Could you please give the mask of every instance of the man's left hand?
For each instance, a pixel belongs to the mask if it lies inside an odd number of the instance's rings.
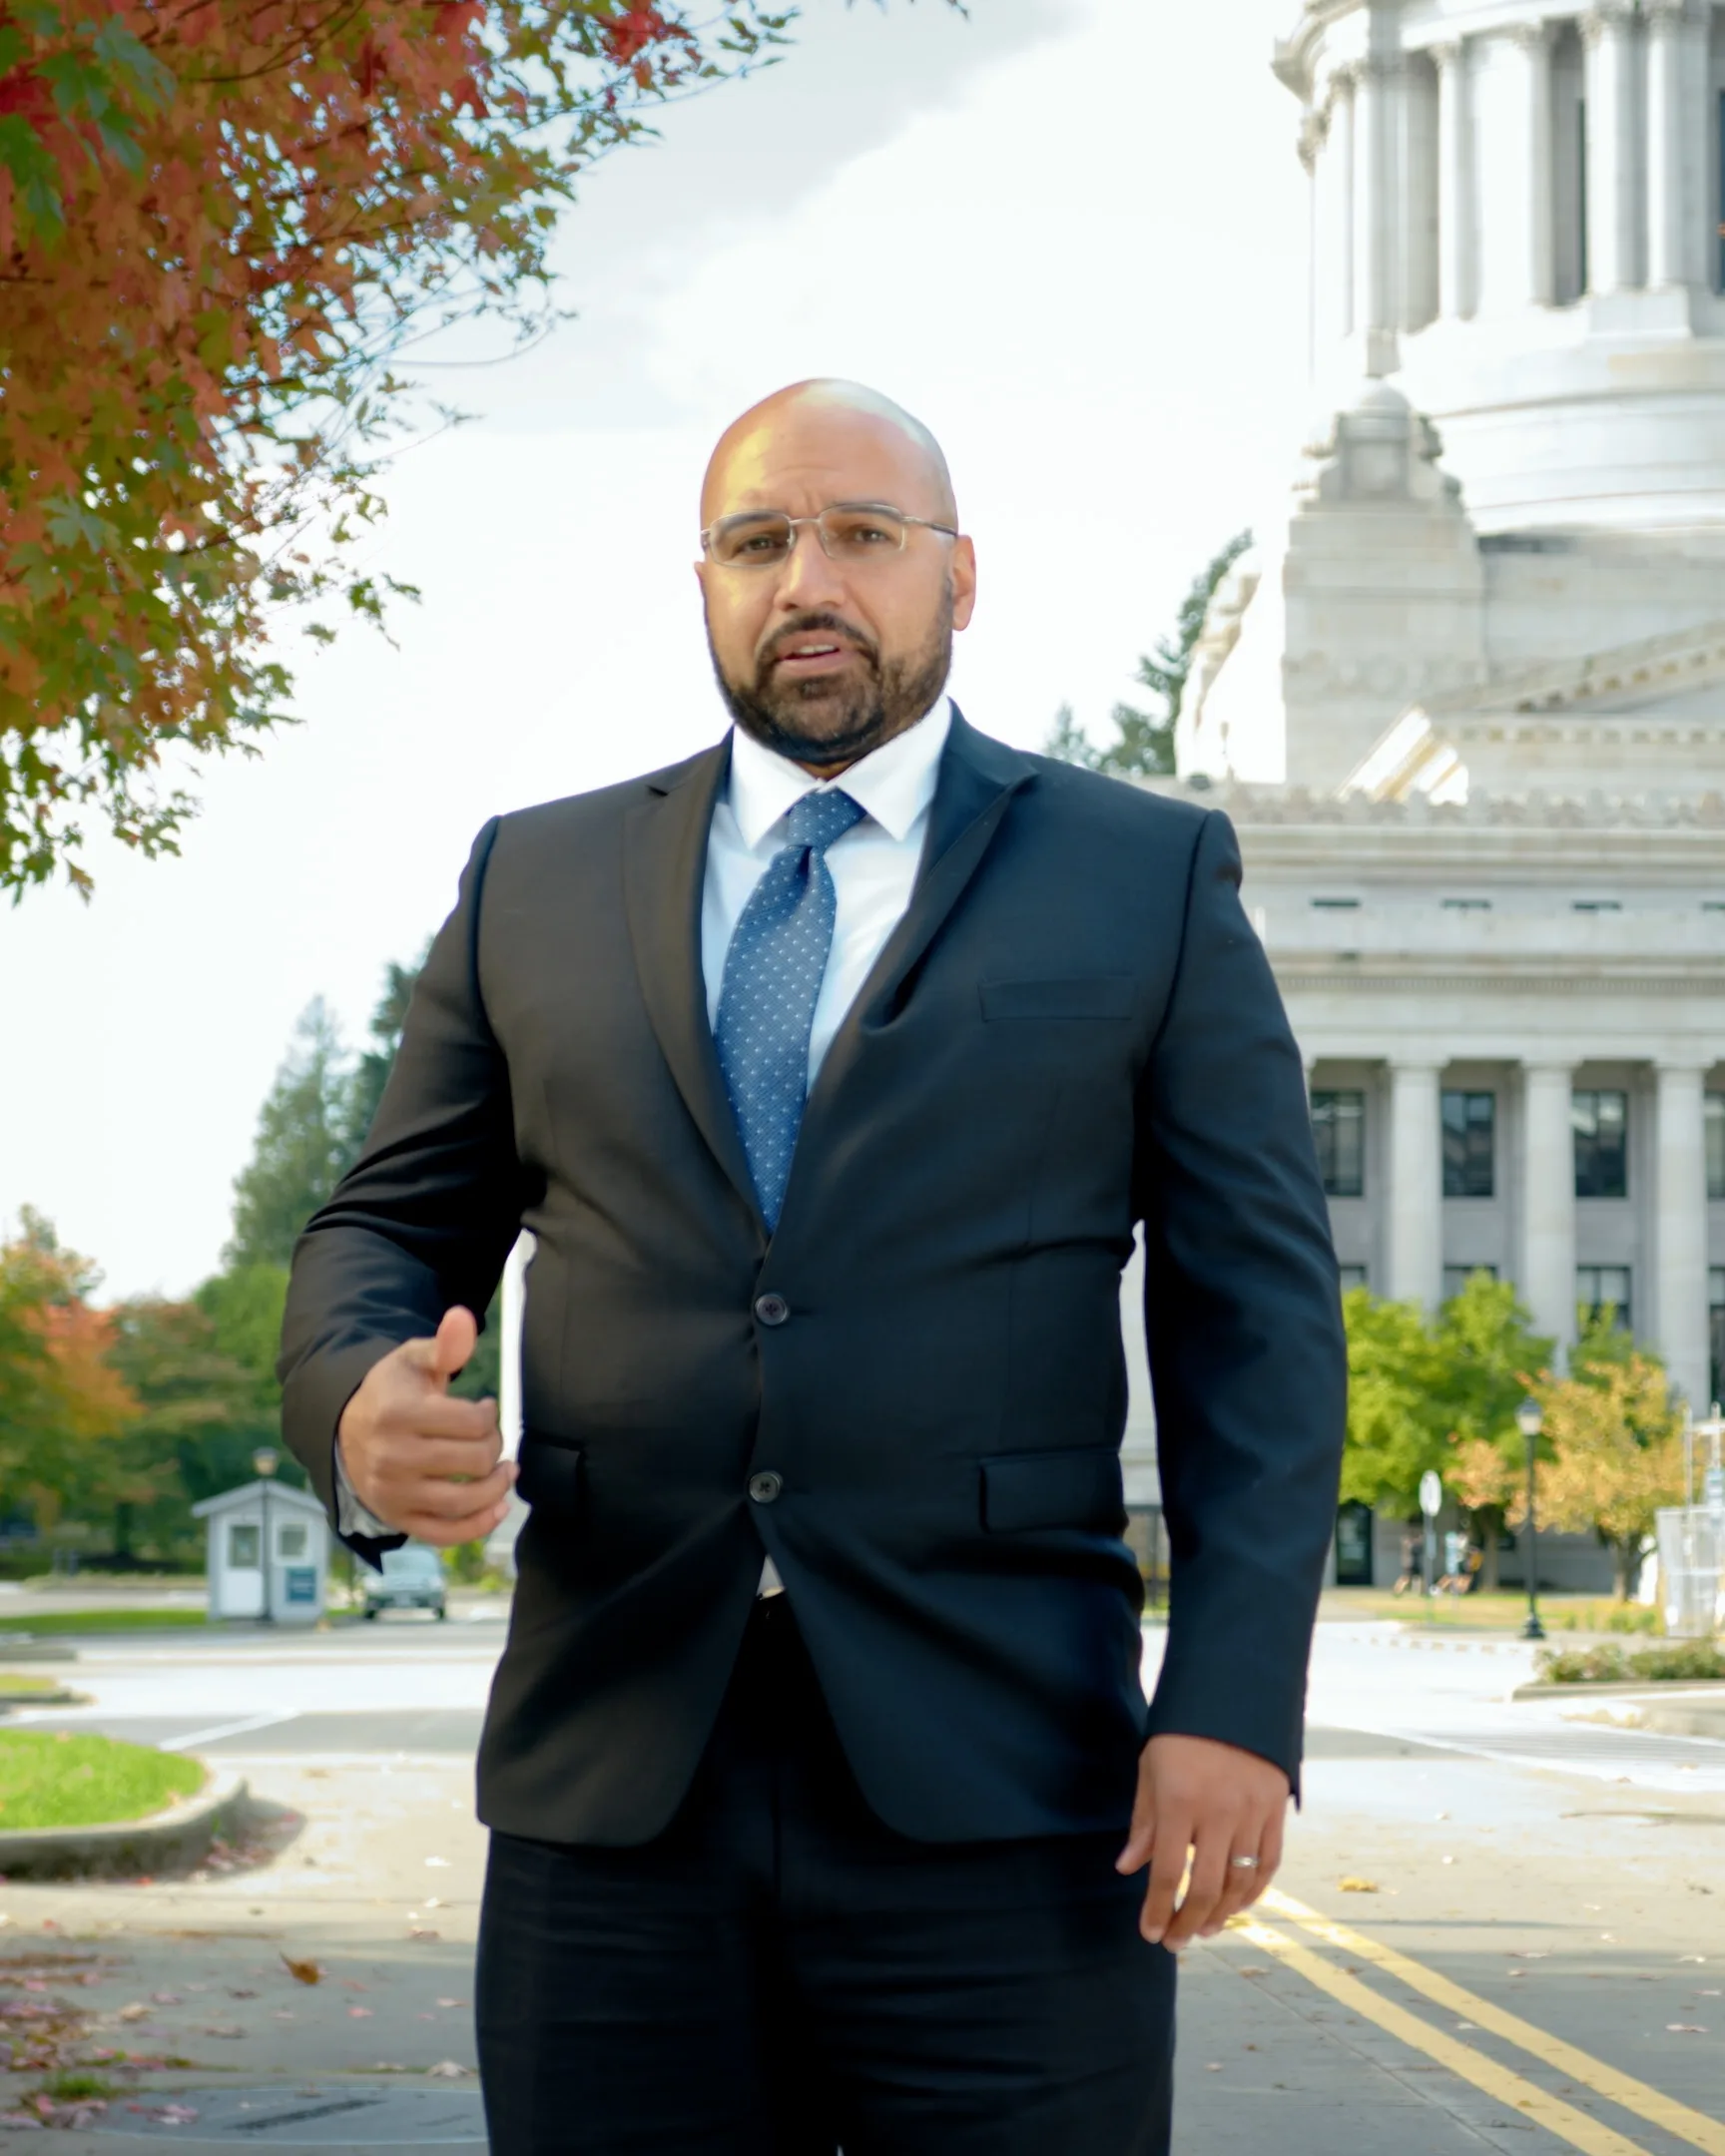
[[[1178,1951],[1196,1938],[1217,1936],[1231,1916],[1252,1904],[1266,1889],[1280,1865],[1290,1782],[1282,1770],[1255,1754],[1209,1739],[1171,1734],[1151,1738],[1142,1754],[1130,1838],[1116,1865],[1126,1876],[1150,1865],[1150,1883],[1139,1927],[1148,1941]],[[1190,1857],[1191,1871],[1184,1897],[1175,1902]],[[1256,1859],[1252,1866],[1233,1862],[1239,1858]]]

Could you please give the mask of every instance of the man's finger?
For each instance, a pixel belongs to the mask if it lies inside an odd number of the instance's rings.
[[[1159,1816],[1150,1863],[1150,1883],[1140,1920],[1141,1933],[1151,1944],[1162,1943],[1173,1917],[1176,1897],[1185,1870],[1191,1839],[1190,1814],[1168,1811]]]
[[[436,1395],[423,1396],[393,1404],[374,1419],[372,1426],[376,1442],[410,1444],[423,1438],[480,1444],[499,1438],[496,1404],[491,1400],[475,1401]]]
[[[487,1476],[463,1482],[418,1478],[402,1484],[390,1509],[398,1515],[404,1512],[445,1520],[458,1519],[505,1502],[514,1484],[514,1463],[502,1462]]]
[[[457,1519],[442,1519],[420,1514],[409,1514],[400,1523],[398,1530],[434,1547],[447,1548],[485,1539],[502,1521],[507,1511],[507,1503],[491,1506]]]
[[[1209,1821],[1198,1830],[1190,1880],[1180,1905],[1167,1926],[1163,1942],[1172,1950],[1179,1950],[1192,1942],[1208,1923],[1225,1890],[1228,1855],[1235,1839],[1231,1825]]]
[[[369,1455],[369,1481],[381,1485],[397,1484],[404,1488],[423,1480],[477,1479],[491,1473],[501,1457],[501,1438],[494,1430],[480,1437],[436,1436],[420,1433],[379,1439]]]
[[[1224,1894],[1203,1932],[1206,1937],[1218,1935],[1230,1919],[1258,1901],[1274,1879],[1281,1864],[1285,1824],[1282,1812],[1277,1810],[1256,1833],[1249,1825],[1239,1830],[1232,1855],[1256,1857],[1256,1863],[1250,1867],[1230,1864]]]

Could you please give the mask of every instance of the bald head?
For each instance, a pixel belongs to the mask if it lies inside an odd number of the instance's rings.
[[[958,522],[954,493],[946,458],[929,428],[890,399],[864,385],[834,378],[795,383],[774,393],[736,419],[721,437],[708,466],[702,493],[702,526],[743,508],[788,506],[773,494],[787,485],[828,476],[837,486],[824,500],[877,500],[947,525]],[[840,483],[855,474],[859,485]]]

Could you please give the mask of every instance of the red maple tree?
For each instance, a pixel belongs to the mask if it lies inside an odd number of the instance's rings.
[[[245,747],[282,717],[290,679],[271,636],[284,609],[302,609],[308,634],[330,635],[330,617],[377,617],[390,587],[347,566],[347,546],[379,512],[374,476],[413,406],[401,355],[427,333],[484,310],[529,339],[556,316],[545,255],[557,217],[588,164],[642,134],[657,104],[768,60],[792,18],[746,0],[709,19],[635,0],[4,0],[0,7],[0,888],[21,889],[62,869],[83,888],[81,813],[147,851],[168,849],[192,805],[174,770],[191,753]]]

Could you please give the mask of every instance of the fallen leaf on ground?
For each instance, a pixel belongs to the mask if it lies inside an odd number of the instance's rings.
[[[146,2002],[134,2001],[120,2008],[117,2017],[121,2022],[133,2022],[148,2018],[151,2008]]]
[[[445,2060],[425,2069],[428,2077],[453,2079],[466,2077],[470,2070],[457,2062],[450,2060]]]
[[[322,1980],[324,1972],[320,1964],[313,1959],[296,1959],[284,1952],[281,1957],[289,1974],[298,1982],[308,1985],[315,1985]]]
[[[372,2018],[373,2010],[365,2006],[353,2005],[348,2007],[347,2013],[350,2018]]]
[[[1377,1893],[1380,1889],[1378,1883],[1356,1876],[1351,1875],[1343,1878],[1339,1883],[1340,1891],[1358,1893]]]
[[[1707,2034],[1706,2028],[1700,2025],[1692,2024],[1673,2023],[1666,2025],[1668,2032],[1677,2033]]]

